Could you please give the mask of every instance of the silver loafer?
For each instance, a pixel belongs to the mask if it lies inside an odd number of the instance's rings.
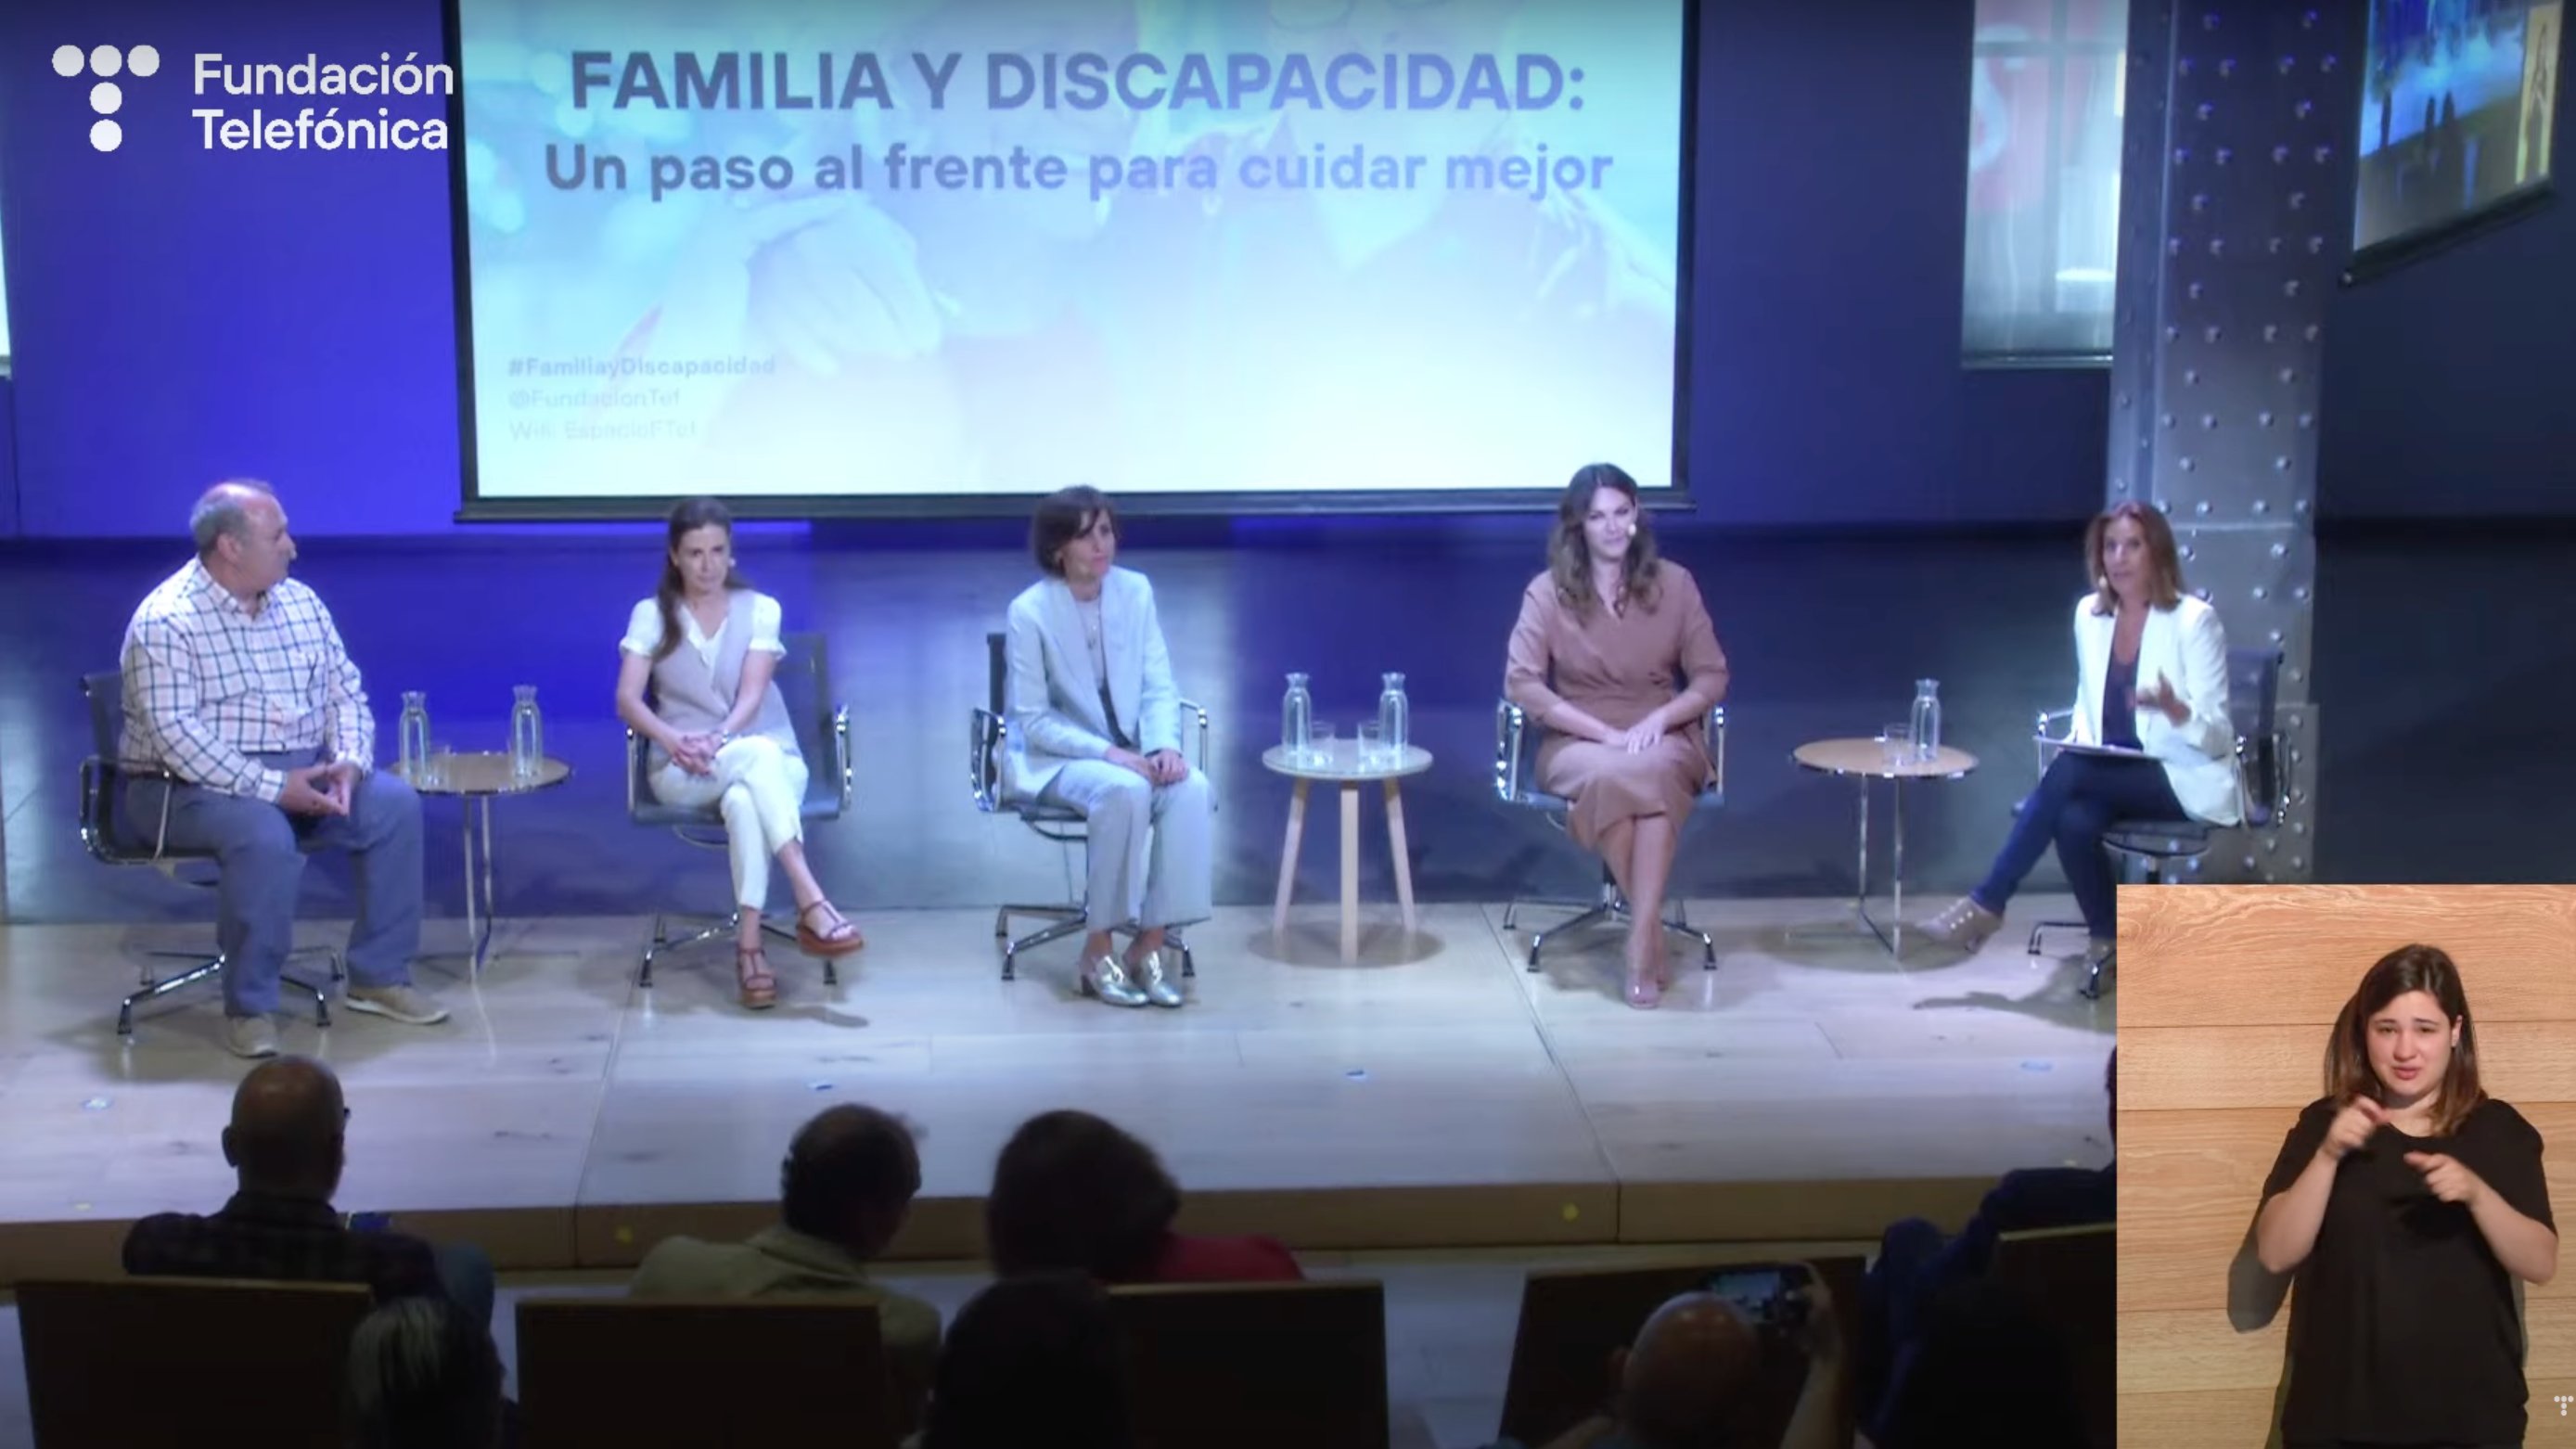
[[[1148,953],[1136,966],[1136,976],[1146,999],[1156,1007],[1177,1008],[1184,1004],[1184,995],[1165,970],[1163,951],[1157,950]]]
[[[1112,956],[1103,955],[1079,976],[1079,989],[1082,995],[1095,997],[1110,1005],[1125,1007],[1144,1007],[1148,1000],[1146,993],[1131,983],[1126,972]]]

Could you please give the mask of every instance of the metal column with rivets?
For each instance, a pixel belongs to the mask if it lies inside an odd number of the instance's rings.
[[[2316,568],[2313,529],[2319,432],[2319,376],[2327,303],[2348,252],[2365,18],[2356,4],[2131,2],[2106,500],[2141,500],[2165,512],[2175,532],[2189,589],[2216,607],[2232,648],[2269,643],[2283,651],[2277,722],[2287,747],[2288,812],[2269,829],[2226,831],[2184,878],[2253,882],[2313,880],[2317,711],[2309,692]]]

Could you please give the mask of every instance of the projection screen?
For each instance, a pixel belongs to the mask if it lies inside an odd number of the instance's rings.
[[[753,515],[966,515],[1023,508],[1034,493],[1082,482],[1173,511],[1438,510],[1530,501],[1594,459],[1619,462],[1660,498],[1681,491],[1691,7],[1682,0],[743,0],[448,0],[450,54],[460,58],[452,144],[466,517],[613,517],[659,512],[672,497],[713,492]]]

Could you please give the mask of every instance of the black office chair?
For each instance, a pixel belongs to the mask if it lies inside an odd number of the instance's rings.
[[[1563,830],[1570,802],[1535,786],[1537,741],[1523,711],[1507,698],[1497,703],[1496,797],[1505,804],[1543,812],[1550,823]],[[1532,936],[1526,962],[1527,971],[1538,972],[1544,947],[1555,937],[1607,920],[1628,922],[1633,914],[1606,862],[1601,865],[1601,890],[1596,903],[1530,901],[1579,909],[1579,914]],[[1713,781],[1696,796],[1699,808],[1712,809],[1723,806],[1726,712],[1723,704],[1711,707],[1705,721],[1707,747],[1713,770]],[[1705,971],[1717,966],[1712,936],[1688,924],[1686,904],[1676,895],[1671,902],[1672,914],[1661,923],[1668,933],[1699,943]],[[1516,894],[1506,905],[1501,925],[1511,931],[1523,900]]]
[[[817,633],[785,633],[780,636],[786,651],[773,675],[810,777],[799,815],[805,821],[836,820],[848,810],[853,796],[848,707],[835,701],[825,636]],[[628,814],[633,823],[668,829],[689,845],[720,852],[729,847],[720,804],[692,807],[663,804],[654,797],[649,782],[649,742],[630,728],[626,733]],[[658,912],[640,963],[637,987],[650,990],[655,956],[732,933],[739,925],[739,910],[720,916]],[[777,924],[775,911],[763,915],[763,931],[793,944],[796,932]],[[821,961],[826,986],[837,985],[836,963],[828,956]],[[672,935],[673,922],[700,927],[686,935]]]
[[[177,785],[177,778],[161,770],[146,770],[124,764],[119,758],[123,715],[122,671],[85,674],[81,682],[90,713],[93,754],[81,763],[80,834],[89,855],[107,865],[154,867],[178,882],[203,889],[215,886],[215,879],[184,876],[180,868],[193,863],[213,867],[217,858],[212,851],[175,849],[167,844],[169,797],[165,789],[155,826],[148,834],[135,829],[123,814],[126,789],[134,779],[151,778]],[[134,1006],[170,994],[221,972],[227,957],[218,951],[146,951],[140,971],[140,990],[121,998],[117,1029],[120,1038],[132,1038]],[[280,983],[315,996],[317,1027],[330,1026],[325,988],[291,973],[281,973]],[[289,958],[317,955],[327,958],[332,983],[344,980],[338,951],[327,947],[291,948]],[[152,961],[179,960],[191,963],[174,976],[156,979]]]
[[[997,910],[995,937],[1004,942],[1001,973],[1004,980],[1015,980],[1015,957],[1019,952],[1085,931],[1089,921],[1088,900],[1072,886],[1072,846],[1088,847],[1087,822],[1080,812],[1016,792],[1002,774],[1008,752],[1006,688],[1006,634],[988,632],[988,697],[986,705],[970,712],[970,792],[979,811],[988,815],[1012,814],[1037,835],[1063,847],[1069,900],[1063,904],[1005,904]],[[1184,715],[1195,719],[1197,734],[1195,766],[1203,776],[1209,773],[1210,718],[1204,707],[1184,698],[1178,704]],[[1167,934],[1166,943],[1180,951],[1183,977],[1195,977],[1193,954],[1178,930]],[[1039,917],[1052,924],[1014,940],[1010,935],[1010,919],[1015,916]],[[1112,925],[1113,933],[1132,935],[1139,929],[1133,921]]]
[[[2246,829],[2264,830],[2288,812],[2288,745],[2277,724],[2277,693],[2283,654],[2275,648],[2233,648],[2228,652],[2229,704],[2236,735],[2234,754],[2243,790]],[[2216,827],[2197,820],[2126,822],[2105,834],[2103,844],[2125,869],[2132,861],[2141,865],[2145,884],[2163,885],[2176,865],[2201,858],[2211,849]],[[2036,729],[2040,768],[2043,774],[2072,724],[2074,709],[2040,712]],[[2027,951],[2032,957],[2043,954],[2043,935],[2050,930],[2085,930],[2082,921],[2042,921],[2033,926]],[[2087,999],[2099,999],[2103,964],[2097,961],[2080,993]]]

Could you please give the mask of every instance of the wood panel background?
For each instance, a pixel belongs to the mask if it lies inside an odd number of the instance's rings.
[[[2289,1322],[2286,1287],[2253,1262],[2249,1240],[2263,1182],[2299,1109],[2322,1094],[2326,1045],[2336,1014],[2372,963],[2410,942],[2440,946],[2461,966],[2487,1092],[2517,1107],[2542,1132],[2553,1215],[2565,1219],[2576,1196],[2576,887],[2198,887],[2122,889],[2119,905],[2119,1441],[2125,1449],[2261,1447],[2270,1439]],[[2526,1296],[2531,1429],[2537,1443],[2558,1414],[2552,1397],[2576,1391],[2576,1284],[2563,1263],[2558,1278]]]

